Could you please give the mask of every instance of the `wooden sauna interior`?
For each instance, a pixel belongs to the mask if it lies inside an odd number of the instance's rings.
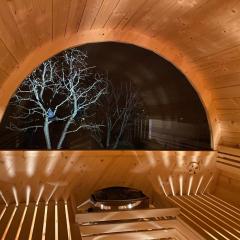
[[[240,239],[240,59],[240,0],[0,0],[0,119],[2,119],[9,100],[21,82],[35,68],[44,61],[62,50],[88,43],[105,42],[119,42],[132,44],[153,51],[169,61],[185,75],[198,94],[206,111],[211,133],[211,150],[207,151],[106,151],[67,151],[0,150],[0,236],[2,240],[32,239],[37,240],[114,239]],[[105,213],[91,213],[83,215],[77,212],[76,206],[85,202],[95,190],[113,186],[125,186],[139,189],[145,193],[154,207],[148,210]],[[193,159],[201,159],[201,167],[199,173],[194,175],[189,174],[189,165]],[[139,218],[158,218],[153,221],[133,222]],[[95,225],[86,225],[85,222],[95,222]],[[120,224],[119,220],[125,221]]]

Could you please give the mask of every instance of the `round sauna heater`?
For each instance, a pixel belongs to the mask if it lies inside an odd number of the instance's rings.
[[[91,196],[91,202],[93,203],[93,207],[88,211],[119,211],[123,210],[140,209],[149,208],[149,198],[141,191],[136,189],[125,187],[113,186],[115,187],[111,187],[98,190],[94,192]]]

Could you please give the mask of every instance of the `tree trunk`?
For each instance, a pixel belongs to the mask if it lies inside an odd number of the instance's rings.
[[[63,130],[59,141],[57,147],[57,149],[61,149],[62,147],[62,145],[67,133],[67,131],[71,123],[72,119],[73,118],[70,118],[65,125]]]
[[[49,131],[49,124],[48,119],[46,116],[44,123],[44,134],[47,147],[47,149],[51,149],[52,148],[51,145],[51,141]]]

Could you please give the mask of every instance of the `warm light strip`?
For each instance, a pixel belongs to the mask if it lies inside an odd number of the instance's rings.
[[[210,215],[214,217],[212,218],[217,218],[218,220],[219,221],[226,225],[234,230],[238,232],[240,232],[240,231],[236,229],[224,221],[220,218],[216,217],[215,215],[208,211],[206,211],[206,209],[202,207],[198,204],[197,204],[188,198],[184,197],[186,200],[190,202],[194,205],[198,207],[209,214]],[[230,232],[226,229],[222,227],[224,230],[234,237],[238,238],[237,236]],[[206,215],[205,216],[206,218],[210,219],[207,217],[206,216]]]
[[[189,179],[189,183],[187,195],[190,195],[192,186],[193,178],[192,174]]]
[[[70,226],[69,214],[68,209],[67,202],[66,201],[64,202],[65,208],[66,221],[67,225],[68,239],[68,240],[72,240]]]
[[[215,212],[220,215],[224,218],[236,225],[239,226],[240,226],[240,225],[236,223],[232,220],[230,219],[225,215],[216,210],[207,204],[204,203],[204,202],[197,199],[195,195],[195,197],[191,196],[189,196],[199,203],[207,207],[208,208],[209,208],[214,212]],[[234,227],[233,229],[240,233],[240,230],[235,229]],[[232,227],[231,225],[230,227]]]
[[[9,156],[5,156],[7,157],[4,157],[4,164],[9,177],[11,178],[15,177],[16,174],[15,171],[14,165],[13,158]]]
[[[26,204],[28,207],[30,200],[31,189],[30,186],[27,186],[26,189]]]
[[[231,240],[227,238],[214,228],[210,226],[204,221],[200,218],[184,207],[176,201],[174,199],[170,198],[168,198],[176,204],[182,209],[183,209],[189,213],[191,215],[197,219],[205,225],[212,229],[214,231],[218,234],[222,236],[224,236],[222,237],[228,240]],[[216,240],[220,240],[214,236],[209,232],[206,230],[204,230],[205,232]],[[183,214],[182,211],[181,214]],[[195,223],[193,220],[192,221]]]
[[[164,166],[167,170],[170,166],[170,160],[169,151],[162,151],[162,155],[163,163]]]
[[[91,201],[92,200],[88,199],[82,203],[81,204],[77,206],[77,209],[81,208],[83,206],[88,203],[91,203]]]
[[[203,180],[203,177],[205,176],[202,175],[199,180],[195,193],[195,196],[197,194]]]
[[[222,202],[223,203],[222,205],[225,206],[223,205],[224,203],[225,204],[229,206],[229,207],[225,207],[232,211],[239,215],[240,215],[240,209],[239,209],[225,201],[211,194],[207,194],[209,195],[203,195],[206,196],[210,196],[212,197],[208,197],[214,200],[213,201],[217,202],[216,201],[217,200]],[[230,209],[233,208],[237,210],[238,212],[233,211],[235,210]],[[217,199],[215,200],[213,198]],[[231,208],[229,208],[230,206]]]
[[[1,190],[0,193],[0,194],[2,198],[6,205],[7,207],[8,205],[8,204]]]
[[[184,195],[183,194],[183,175],[180,175],[179,178],[179,185],[180,189],[179,187],[180,191],[180,196]]]
[[[236,235],[234,235],[230,232],[224,228],[220,225],[216,223],[216,222],[212,220],[196,209],[194,208],[190,205],[183,201],[182,199],[178,198],[179,201],[187,205],[196,212],[207,219],[214,224],[219,227],[221,228],[219,229],[225,229],[223,230],[227,232],[231,235],[234,236]],[[228,238],[223,234],[219,232],[218,232],[220,235],[226,239],[230,239]]]
[[[46,231],[47,217],[48,209],[48,205],[46,202],[45,206],[44,215],[43,225],[42,236],[42,240],[45,240],[46,236]]]
[[[19,238],[20,233],[22,228],[23,222],[25,218],[26,213],[28,206],[27,204],[24,209],[24,211],[19,225],[18,229],[15,239],[16,240],[20,239]]]
[[[35,224],[36,216],[38,208],[38,206],[36,203],[35,207],[32,221],[30,230],[29,237],[29,238],[27,239],[32,240],[32,237]]]
[[[36,170],[38,157],[40,153],[39,151],[27,151],[25,152],[26,156],[26,174],[28,177],[32,177],[34,174]]]
[[[162,180],[160,176],[158,176],[158,179],[163,191],[166,197],[167,196],[168,196],[165,190]]]
[[[38,197],[36,203],[33,216],[32,223],[31,222],[31,227],[29,235],[29,240],[32,240],[32,237],[35,224],[37,211],[38,209],[38,205],[44,190],[44,185],[41,185]]]
[[[169,181],[172,193],[173,196],[175,196],[175,193],[173,183],[172,176],[169,176]]]
[[[56,200],[55,205],[55,240],[58,240],[58,203]]]
[[[212,175],[209,180],[206,186],[202,192],[203,195],[211,182],[213,178],[213,175]]]
[[[240,222],[239,217],[237,217],[226,211],[224,209],[217,206],[215,206],[217,205],[209,201],[205,198],[204,198],[199,195],[196,195],[204,201],[208,203],[221,211],[222,211],[231,217],[237,220],[238,222],[239,220]],[[219,202],[218,204],[222,206]],[[205,196],[207,195],[202,195]]]
[[[7,204],[2,211],[0,215],[0,222],[7,208]]]
[[[47,205],[48,203],[55,192],[58,186],[58,184],[56,184],[53,189],[46,202]]]
[[[5,239],[11,224],[15,214],[18,207],[19,206],[15,206],[15,207],[12,213],[8,223],[2,236],[1,240],[4,240]]]
[[[36,202],[36,205],[38,205],[44,190],[44,186],[43,184],[40,188],[39,194]]]
[[[194,221],[192,219],[182,212],[181,211],[181,215],[182,215],[195,225],[203,231],[208,235],[212,237],[210,238],[213,238],[215,240],[220,240],[217,238],[209,232]]]
[[[15,187],[13,185],[12,189],[15,201],[16,202],[16,206],[20,205],[19,204],[17,193],[17,191]]]

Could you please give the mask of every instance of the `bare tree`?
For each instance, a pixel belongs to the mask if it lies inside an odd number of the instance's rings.
[[[104,108],[102,112],[103,119],[102,120],[102,125],[100,128],[92,130],[92,136],[102,148],[107,148],[116,149],[119,145],[119,143],[125,132],[129,124],[133,123],[133,121],[136,116],[141,110],[140,102],[138,97],[137,92],[134,88],[131,82],[122,83],[118,86],[112,84],[112,82],[108,81],[108,94],[104,98],[103,104]]]
[[[36,131],[41,128],[45,138],[47,149],[53,148],[52,144],[52,140],[54,133],[51,127],[54,123],[58,123],[62,126],[57,144],[54,148],[61,149],[65,139],[68,134],[76,132],[82,129],[98,129],[101,125],[91,121],[92,116],[90,111],[92,107],[100,103],[100,99],[102,95],[106,94],[107,90],[107,83],[102,75],[93,72],[93,67],[87,66],[87,55],[75,48],[66,51],[46,61],[36,69],[26,78],[18,89],[10,104],[15,107],[15,113],[11,117],[11,121],[8,127],[12,130],[26,131],[30,129]]]

